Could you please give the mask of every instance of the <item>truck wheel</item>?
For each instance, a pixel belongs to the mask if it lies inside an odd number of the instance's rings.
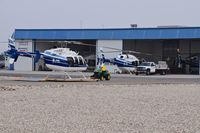
[[[146,71],[146,75],[150,75],[150,69],[147,69]]]
[[[134,74],[139,75],[139,73],[137,72]]]
[[[161,75],[166,75],[166,71],[162,70],[164,71],[161,71]]]

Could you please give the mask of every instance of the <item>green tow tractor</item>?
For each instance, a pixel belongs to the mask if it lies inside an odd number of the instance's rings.
[[[95,69],[94,74],[90,77],[93,79],[98,79],[102,81],[105,80],[110,80],[111,78],[110,72],[107,70],[106,70],[105,66],[103,66],[100,68]]]

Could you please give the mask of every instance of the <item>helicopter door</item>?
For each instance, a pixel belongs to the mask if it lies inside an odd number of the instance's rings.
[[[72,57],[67,57],[67,62],[68,60],[69,67],[74,66],[74,61]]]

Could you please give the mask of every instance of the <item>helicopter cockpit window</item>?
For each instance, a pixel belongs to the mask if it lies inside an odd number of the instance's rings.
[[[70,66],[73,66],[74,62],[73,58],[71,57],[67,57],[67,60]]]
[[[84,64],[84,62],[82,58],[80,56],[79,59],[79,64],[82,65]]]
[[[190,60],[195,60],[199,59],[195,56],[190,58],[192,59]]]
[[[80,63],[78,62],[78,58],[76,57],[74,57],[75,61],[75,65],[76,64]]]
[[[138,66],[139,64],[139,62],[137,61],[135,61],[135,66]]]

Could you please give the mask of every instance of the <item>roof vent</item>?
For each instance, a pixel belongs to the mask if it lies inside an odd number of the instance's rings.
[[[137,28],[138,25],[136,24],[130,24],[131,28]]]

